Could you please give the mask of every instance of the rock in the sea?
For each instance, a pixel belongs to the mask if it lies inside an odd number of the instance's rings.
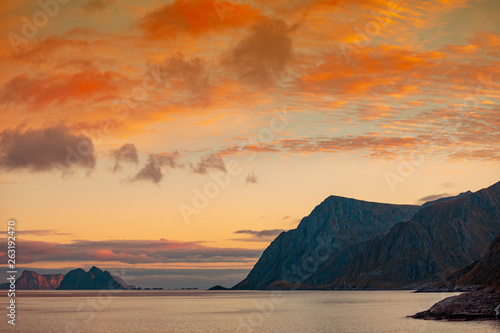
[[[433,305],[429,310],[418,313],[412,316],[413,318],[420,319],[434,319],[438,320],[442,319],[451,320],[466,320],[489,319],[496,319],[496,310],[500,304],[500,289],[485,288],[473,292],[465,293],[460,295],[447,298]]]
[[[126,283],[123,280],[119,281],[107,271],[104,271],[94,266],[87,272],[80,268],[68,272],[64,277],[58,288],[60,290],[88,290],[111,289],[127,289],[127,286],[122,284]]]
[[[208,289],[209,290],[230,290],[227,288],[219,285],[215,285],[217,286],[214,286]]]

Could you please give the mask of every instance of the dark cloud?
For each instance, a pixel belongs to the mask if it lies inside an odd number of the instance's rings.
[[[258,178],[256,174],[255,174],[253,170],[251,173],[247,175],[246,180],[245,179],[246,184],[258,184]]]
[[[178,162],[179,156],[179,152],[175,152],[172,154],[150,154],[147,161],[145,166],[131,179],[132,182],[139,181],[146,181],[151,182],[157,184],[163,179],[165,170],[178,168],[183,166]]]
[[[271,86],[276,80],[280,78],[285,71],[287,65],[293,57],[293,45],[290,36],[297,26],[290,26],[281,20],[265,19],[253,27],[250,34],[242,39],[223,61],[228,69],[237,79],[253,86],[264,88]]]
[[[22,262],[25,264],[33,262],[81,261],[92,262],[120,262],[128,264],[147,263],[177,263],[181,262],[198,263],[223,262],[253,262],[261,255],[262,250],[234,248],[220,248],[204,246],[199,242],[183,242],[161,239],[159,240],[112,240],[98,241],[80,240],[67,244],[51,242],[24,240],[18,247],[23,256]]]
[[[454,195],[452,194],[446,193],[442,193],[440,194],[436,194],[423,197],[417,200],[418,205],[419,204],[422,204],[430,201],[434,201],[439,199],[449,197]]]
[[[198,57],[194,57],[190,59],[186,59],[183,54],[178,52],[176,55],[164,60],[160,66],[161,76],[165,80],[176,86],[176,88],[180,87],[186,89],[192,96],[199,97],[206,97],[210,88],[209,79],[209,72],[206,64],[204,60]]]
[[[96,161],[94,153],[94,146],[90,138],[84,135],[75,135],[69,132],[66,127],[60,126],[51,128],[39,129],[29,129],[23,132],[16,130],[5,130],[0,133],[0,168],[8,170],[13,170],[24,169],[35,172],[54,170],[59,172],[63,175],[71,174],[73,168],[83,168],[88,170],[89,172],[94,169]]]
[[[456,183],[446,182],[445,182],[440,185],[444,188],[456,187],[457,185]]]
[[[219,171],[226,172],[225,164],[222,158],[217,154],[211,154],[204,157],[195,165],[191,164],[192,172],[200,174],[206,174],[212,171]]]
[[[92,13],[104,11],[107,8],[113,4],[114,4],[114,0],[90,0],[81,6],[81,7],[85,12]]]
[[[111,151],[112,156],[113,156],[115,161],[113,169],[114,172],[121,171],[122,167],[121,163],[126,162],[138,164],[138,155],[137,150],[134,144],[128,143],[117,149]]]
[[[285,230],[281,229],[273,229],[269,230],[262,230],[258,231],[252,230],[239,230],[234,232],[234,234],[245,234],[252,235],[252,236],[260,238],[265,237],[273,237],[278,235]]]

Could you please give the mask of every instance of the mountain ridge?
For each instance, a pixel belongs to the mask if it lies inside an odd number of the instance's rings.
[[[413,289],[422,284],[442,279],[454,271],[480,258],[496,235],[500,232],[500,182],[475,192],[466,192],[454,197],[440,199],[420,206],[383,204],[330,195],[307,216],[303,218],[297,228],[281,233],[268,247],[245,279],[231,289],[269,289],[274,287],[296,285],[300,289]]]

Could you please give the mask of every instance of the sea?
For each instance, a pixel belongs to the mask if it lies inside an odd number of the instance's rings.
[[[409,291],[217,291],[195,290],[115,290],[111,291],[17,291],[15,326],[8,324],[9,317],[3,315],[0,332],[108,332],[112,333],[135,332],[337,332],[381,333],[402,332],[439,332],[448,333],[471,332],[500,332],[500,321],[446,321],[418,320],[406,317],[427,309],[439,300],[460,293],[413,293]],[[7,297],[0,297],[1,305],[7,305]],[[6,307],[2,306],[3,311],[7,313]]]

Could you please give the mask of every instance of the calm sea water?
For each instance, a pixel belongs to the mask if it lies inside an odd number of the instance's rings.
[[[22,297],[17,297],[16,328],[8,326],[5,314],[0,327],[1,332],[201,332],[385,332],[454,332],[500,332],[500,323],[492,321],[468,322],[423,321],[405,317],[426,309],[436,302],[455,293],[436,294],[432,293],[414,294],[408,291],[286,291],[278,292],[256,291],[135,291],[72,292],[50,291],[46,292],[24,292]],[[6,304],[6,297],[1,297],[2,305]]]

